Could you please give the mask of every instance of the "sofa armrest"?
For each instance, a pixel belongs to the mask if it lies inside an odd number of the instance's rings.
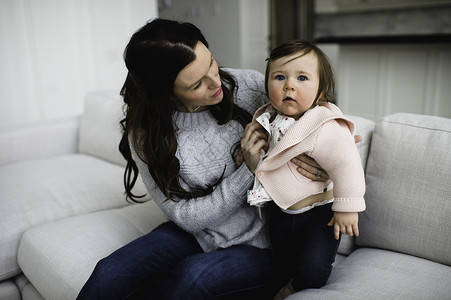
[[[36,159],[77,152],[78,142],[78,134],[80,121],[80,117],[70,117],[62,119],[36,122],[24,125],[1,129],[0,132],[0,166],[20,161]]]

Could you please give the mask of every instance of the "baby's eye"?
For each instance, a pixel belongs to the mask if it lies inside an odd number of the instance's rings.
[[[286,78],[282,75],[277,75],[276,74],[275,79],[279,80],[283,80]]]
[[[302,75],[298,77],[298,80],[302,81],[306,81],[307,79],[307,77]]]

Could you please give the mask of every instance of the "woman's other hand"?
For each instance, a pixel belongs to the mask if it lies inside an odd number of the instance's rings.
[[[312,180],[316,181],[320,181],[327,182],[330,178],[327,172],[313,159],[305,154],[301,154],[291,160],[291,162],[297,165],[297,171],[302,175]],[[354,135],[355,143],[358,143],[362,141],[362,136],[358,135]]]
[[[364,138],[360,135],[356,135],[354,136],[355,142],[356,144],[361,142],[363,139]]]
[[[241,140],[241,149],[244,161],[249,169],[253,174],[261,157],[261,150],[267,151],[268,145],[268,141],[267,143],[268,136],[263,128],[258,122],[254,120],[246,126],[243,136]]]
[[[242,164],[243,164],[244,160],[243,152],[240,150],[236,156],[235,160],[235,164],[238,169]]]
[[[304,154],[301,154],[292,159],[291,162],[297,166],[297,171],[305,177],[314,181],[320,181],[327,182],[330,178],[327,172],[312,158]]]

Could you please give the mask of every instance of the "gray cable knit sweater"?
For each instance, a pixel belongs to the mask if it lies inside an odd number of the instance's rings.
[[[241,139],[244,129],[238,122],[232,121],[219,126],[209,111],[194,113],[175,112],[174,121],[178,129],[177,133],[178,147],[176,155],[180,162],[180,174],[183,187],[188,190],[194,187],[203,187],[207,184],[212,184],[218,180],[226,166],[224,177],[222,181],[215,189],[212,194],[202,197],[188,200],[168,201],[156,185],[148,170],[148,166],[133,153],[134,158],[138,166],[139,172],[150,195],[166,216],[184,230],[194,235],[205,252],[213,251],[219,248],[224,248],[239,244],[246,244],[262,248],[268,247],[269,243],[265,223],[258,217],[256,207],[250,207],[246,201],[246,193],[252,186],[254,178],[244,163],[239,168],[235,168],[235,162],[231,155],[231,150],[234,144]],[[253,114],[257,108],[267,102],[267,98],[264,92],[264,78],[261,73],[250,70],[244,70],[224,69],[235,77],[238,87],[235,100],[238,105]]]

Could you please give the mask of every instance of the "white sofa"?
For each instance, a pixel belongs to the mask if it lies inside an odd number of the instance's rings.
[[[109,91],[96,91],[86,95],[85,113],[80,117],[47,122],[0,131],[0,256],[0,299],[46,299],[53,300],[74,299],[93,269],[97,261],[128,242],[148,232],[166,219],[151,200],[143,204],[127,204],[123,191],[123,176],[124,162],[117,149],[120,136],[118,121],[121,117],[122,102],[120,97]],[[358,133],[364,136],[364,141],[358,145],[366,169],[367,189],[367,211],[361,214],[360,223],[361,236],[357,239],[346,237],[342,240],[335,267],[327,285],[320,289],[307,290],[291,295],[290,299],[451,299],[451,120],[437,117],[406,114],[394,114],[377,123],[358,117],[351,117],[356,121]],[[146,193],[141,181],[135,193]]]

